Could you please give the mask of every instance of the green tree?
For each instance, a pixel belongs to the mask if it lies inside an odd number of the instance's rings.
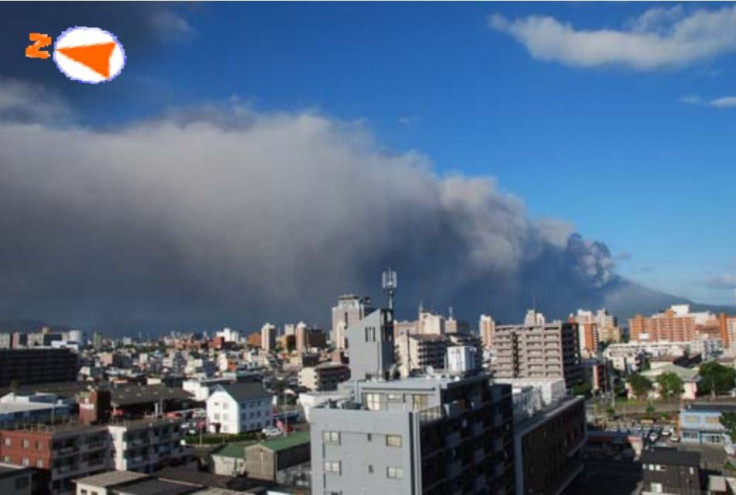
[[[720,422],[727,431],[732,440],[736,437],[736,413],[732,412],[723,412],[720,417]]]
[[[701,379],[698,385],[698,391],[700,395],[709,395],[707,394],[723,395],[727,394],[734,386],[736,379],[736,369],[722,365],[714,361],[701,364],[699,371]]]
[[[646,377],[638,373],[634,373],[628,377],[628,382],[634,395],[638,398],[642,399],[647,397],[649,392],[652,390],[653,386],[652,382]]]
[[[681,378],[675,373],[670,372],[668,373],[663,373],[657,377],[657,382],[659,386],[659,393],[662,398],[667,399],[679,398],[684,391],[683,382]]]
[[[574,395],[579,396],[584,396],[587,398],[591,396],[592,392],[592,385],[589,383],[579,384],[574,386],[572,390]]]

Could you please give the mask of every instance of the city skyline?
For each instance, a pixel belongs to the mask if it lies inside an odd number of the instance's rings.
[[[60,14],[50,5],[45,19],[29,4],[8,5],[0,67],[0,189],[7,214],[0,223],[8,243],[0,250],[0,320],[36,318],[85,328],[112,325],[129,332],[154,326],[252,326],[274,318],[327,322],[329,309],[340,293],[376,295],[379,271],[390,264],[403,276],[397,302],[402,317],[423,299],[439,310],[453,305],[465,320],[487,312],[509,321],[537,300],[542,311],[561,318],[581,307],[625,307],[642,298],[642,313],[687,300],[733,306],[736,263],[728,249],[734,235],[722,221],[736,205],[728,187],[736,177],[725,159],[734,148],[727,129],[735,114],[730,62],[736,51],[736,6],[728,4],[498,4],[271,4],[145,5],[138,13],[123,5],[77,5]],[[130,58],[124,73],[108,86],[78,88],[39,61],[19,60],[9,49],[32,28],[54,34],[79,21],[104,26],[119,36]]]

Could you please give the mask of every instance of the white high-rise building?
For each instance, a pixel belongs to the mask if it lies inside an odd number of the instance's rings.
[[[347,328],[361,320],[372,311],[370,299],[365,297],[361,297],[350,294],[340,296],[337,306],[333,307],[332,312],[332,331],[331,338],[335,344],[337,349],[342,350],[347,348],[346,335]]]
[[[276,342],[276,327],[270,323],[266,323],[261,330],[261,348],[266,351],[269,352],[274,350]]]

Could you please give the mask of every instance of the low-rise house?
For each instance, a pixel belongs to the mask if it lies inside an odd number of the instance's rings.
[[[700,466],[700,455],[696,452],[679,451],[671,448],[656,448],[649,450],[644,450],[641,455],[640,460],[643,470],[643,484],[642,495],[657,494],[686,495],[701,495]]]
[[[264,441],[245,447],[245,467],[247,475],[251,478],[278,482],[282,482],[278,474],[295,466],[309,462],[311,458],[310,449],[310,432],[299,432],[290,435]]]
[[[659,396],[659,387],[656,379],[661,375],[667,373],[673,373],[681,378],[683,382],[683,390],[682,399],[693,400],[696,398],[698,382],[700,381],[698,370],[693,368],[687,368],[673,364],[668,364],[642,372],[641,374],[651,380],[655,386],[652,394],[655,398]]]
[[[263,387],[260,383],[237,383],[227,386],[218,385],[207,400],[207,421],[211,432],[235,434],[251,431],[257,431],[272,424],[272,397]]]
[[[38,493],[38,487],[33,487],[35,478],[32,468],[8,464],[0,463],[0,494],[7,495],[32,495],[32,493]]]
[[[76,490],[76,495],[111,495],[114,489],[135,483],[135,482],[151,478],[150,476],[142,473],[127,471],[111,471],[75,480]]]
[[[215,475],[232,476],[237,476],[245,474],[246,469],[245,446],[241,444],[229,443],[210,454],[213,462],[213,471]]]

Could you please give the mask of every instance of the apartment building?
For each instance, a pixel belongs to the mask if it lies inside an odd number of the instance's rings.
[[[708,312],[690,312],[690,305],[673,305],[664,311],[648,317],[637,315],[629,320],[630,334],[631,341],[641,341],[656,342],[660,341],[677,342],[685,342],[694,340],[698,337],[700,329],[704,330],[712,327],[717,337],[720,332],[718,317]]]
[[[192,454],[191,448],[181,446],[182,433],[181,420],[167,419],[158,420],[145,420],[125,422],[120,424],[112,424],[108,426],[111,442],[113,468],[120,471],[132,471],[146,473],[150,473],[164,466],[172,464],[179,464],[187,460]]]
[[[357,296],[352,294],[339,296],[338,305],[332,308],[332,327],[331,340],[335,343],[337,350],[343,350],[347,348],[346,335],[347,328],[361,320],[372,311],[370,298]]]
[[[73,479],[105,471],[111,468],[109,460],[109,450],[110,446],[107,428],[102,426],[58,425],[56,426],[42,426],[32,429],[0,430],[0,457],[3,462],[38,469],[39,475],[40,491],[55,495],[74,493]]]
[[[506,385],[489,385],[487,374],[467,377],[420,377],[383,381],[356,381],[351,399],[338,403],[332,402],[313,408],[310,415],[311,435],[312,493],[339,493],[344,495],[370,493],[417,494],[478,493],[515,494],[511,388]]]
[[[484,349],[488,349],[492,348],[494,344],[493,339],[495,332],[496,323],[491,316],[487,315],[481,315],[480,317],[479,326],[480,334],[482,341],[482,345]]]
[[[299,373],[299,385],[313,391],[323,391],[336,390],[338,384],[348,380],[350,377],[350,369],[347,365],[332,363],[324,363],[317,366],[302,368]]]
[[[585,406],[584,397],[572,397],[565,394],[562,380],[547,379],[536,382],[522,379],[506,381],[513,386],[513,397],[515,405],[514,426],[514,445],[516,465],[516,495],[543,494],[557,495],[562,493],[583,470],[582,448],[587,441]]]
[[[401,376],[405,377],[409,376],[412,372],[430,369],[440,370],[445,368],[447,349],[447,339],[441,335],[435,334],[428,334],[406,333],[398,337],[396,344],[396,350]]]
[[[25,349],[0,349],[0,387],[7,386],[15,380],[19,385],[67,381],[75,381],[79,368],[79,362],[78,355],[68,348],[27,348]]]
[[[235,383],[228,386],[218,385],[207,400],[206,404],[208,425],[211,431],[220,433],[235,434],[259,430],[272,424],[272,396],[268,394],[260,383]]]
[[[520,325],[497,325],[494,336],[494,345],[497,354],[493,369],[495,378],[564,378],[567,387],[571,388],[583,380],[582,370],[580,364],[580,352],[578,340],[578,324],[558,321],[547,323],[541,314],[530,311],[525,319],[525,323]]]

